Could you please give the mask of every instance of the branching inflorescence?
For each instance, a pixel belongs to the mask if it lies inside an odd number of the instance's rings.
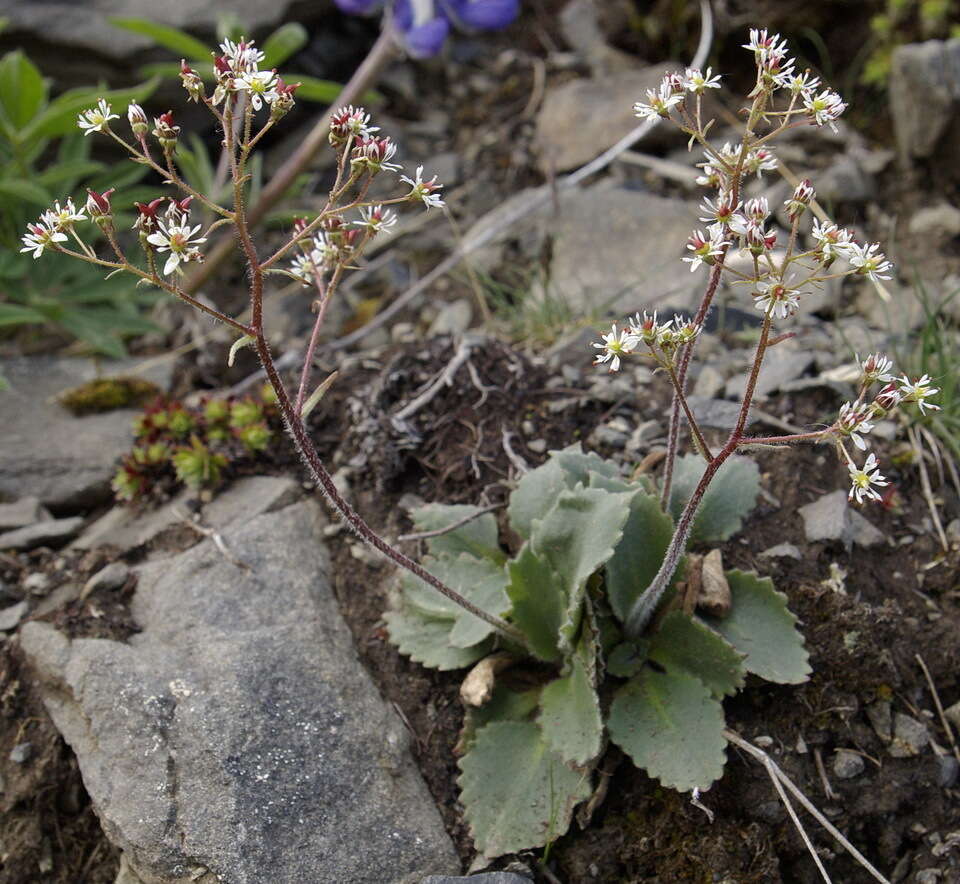
[[[592,345],[600,351],[594,362],[616,372],[627,357],[645,358],[669,376],[674,392],[661,499],[669,500],[682,413],[706,465],[702,480],[679,521],[675,541],[634,626],[637,630],[648,619],[673,573],[699,502],[719,466],[739,448],[800,442],[832,442],[850,470],[850,500],[882,499],[877,489],[887,485],[871,452],[861,468],[855,461],[846,443],[865,451],[874,420],[885,417],[901,404],[913,402],[922,410],[938,408],[928,400],[938,392],[927,375],[917,380],[891,375],[892,363],[883,354],[872,354],[860,362],[861,372],[856,399],[843,405],[835,422],[824,429],[786,436],[749,437],[744,432],[764,357],[771,348],[793,335],[776,327],[801,309],[805,293],[831,279],[857,275],[878,283],[889,278],[892,266],[876,244],[859,244],[851,231],[815,218],[806,248],[801,246],[801,220],[816,196],[812,182],[803,179],[783,205],[791,226],[784,243],[771,222],[771,208],[765,196],[742,200],[745,178],[777,168],[777,161],[769,145],[786,130],[805,125],[834,126],[847,104],[808,71],[798,73],[779,35],[753,29],[745,48],[753,52],[757,71],[740,144],[713,145],[707,138],[712,122],[703,121],[703,97],[708,89],[720,89],[720,76],[694,69],[669,74],[634,107],[638,117],[665,120],[678,126],[705,153],[697,183],[715,192],[701,204],[706,230],[695,230],[687,242],[689,269],[709,268],[708,284],[695,316],[659,320],[656,312],[637,315]],[[762,316],[760,334],[737,421],[723,448],[712,454],[686,400],[686,378],[696,342],[723,275],[733,284],[746,288]],[[745,265],[728,263],[732,251],[747,256]]]
[[[264,55],[252,42],[225,40],[213,60],[214,90],[208,95],[202,78],[183,61],[180,75],[189,99],[204,106],[216,119],[233,186],[232,205],[224,207],[190,185],[179,173],[175,156],[181,131],[170,111],[154,118],[152,130],[146,112],[134,102],[126,110],[132,141],[115,132],[110,123],[121,118],[104,99],[79,115],[78,126],[85,134],[100,133],[116,141],[138,162],[151,168],[180,193],[136,206],[137,257],[129,256],[114,223],[110,189],[102,193],[90,191],[85,208],[78,209],[70,199],[44,212],[23,238],[23,250],[38,258],[46,251],[60,252],[111,271],[134,274],[142,284],[156,286],[234,329],[240,336],[234,347],[252,345],[276,394],[279,412],[308,470],[343,518],[368,544],[507,636],[519,635],[511,624],[476,607],[375,533],[340,495],[310,440],[303,420],[329,385],[329,377],[310,396],[310,376],[320,332],[328,306],[347,268],[354,266],[372,239],[397,221],[392,207],[413,202],[429,208],[442,208],[441,185],[418,166],[413,177],[402,175],[395,142],[379,133],[363,108],[343,107],[332,114],[328,140],[336,155],[335,179],[323,208],[315,218],[297,220],[291,237],[265,259],[259,256],[251,235],[246,206],[250,156],[263,138],[294,106],[297,84],[287,84],[273,71],[259,69]],[[268,273],[290,278],[316,291],[313,307],[316,317],[295,393],[286,391],[263,331],[264,280]],[[214,230],[227,224],[234,229],[250,278],[249,322],[234,318],[188,293],[181,283],[184,266],[204,261],[202,247]],[[104,232],[112,254],[101,257],[82,237],[83,224],[92,221]],[[395,177],[401,191],[397,197],[375,199],[368,197],[373,180],[384,174]],[[195,224],[190,213],[200,204],[214,220]]]

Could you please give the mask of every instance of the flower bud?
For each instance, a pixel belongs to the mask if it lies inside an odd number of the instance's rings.
[[[202,80],[199,76],[196,71],[189,67],[183,58],[181,64],[180,75],[183,85],[189,96],[190,100],[198,102],[203,97],[204,89]]]
[[[127,113],[129,123],[134,135],[139,139],[143,138],[146,134],[149,128],[148,118],[142,107],[134,102],[129,104]]]
[[[270,113],[270,119],[275,122],[287,114],[293,107],[295,103],[294,94],[296,90],[301,84],[300,82],[288,84],[279,76],[273,89],[277,97],[271,102]]]
[[[156,227],[156,214],[164,199],[158,198],[145,205],[136,201],[134,204],[138,210],[138,216],[134,224],[134,228],[144,233],[152,232]]]
[[[176,144],[180,131],[180,127],[175,125],[172,111],[169,111],[154,119],[155,126],[153,133],[162,147],[166,150],[170,149]]]
[[[86,210],[92,218],[110,217],[112,214],[110,198],[116,188],[111,188],[99,194],[95,191],[87,188],[88,198],[86,205]]]
[[[789,217],[792,222],[801,216],[815,195],[815,191],[809,179],[804,179],[796,188],[791,198],[786,200],[784,204]]]

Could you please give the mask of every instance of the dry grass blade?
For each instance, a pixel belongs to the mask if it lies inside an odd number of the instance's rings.
[[[873,878],[882,884],[892,884],[889,880],[880,873],[812,803],[779,767],[768,754],[739,736],[736,732],[726,729],[724,735],[726,739],[752,756],[764,765],[801,834],[825,880],[830,881],[796,816],[792,812],[782,787],[786,787],[800,803]]]

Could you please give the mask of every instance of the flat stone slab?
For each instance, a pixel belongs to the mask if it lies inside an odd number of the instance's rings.
[[[249,884],[264,882],[418,882],[428,874],[457,874],[460,865],[434,804],[407,750],[407,732],[356,659],[349,630],[339,614],[329,582],[329,560],[320,539],[325,520],[317,502],[308,500],[250,519],[241,518],[221,532],[225,546],[244,566],[232,563],[208,539],[182,554],[142,566],[131,612],[143,630],[126,644],[100,639],[69,640],[46,623],[30,622],[21,629],[20,640],[27,659],[41,680],[47,710],[77,755],[84,781],[108,837],[124,850],[128,870],[148,884],[195,880]]]
[[[81,516],[43,521],[0,534],[0,549],[28,550],[45,545],[60,546],[79,532],[85,521]]]
[[[64,391],[97,377],[96,367],[92,360],[43,356],[4,360],[1,367],[10,389],[0,392],[0,412],[16,419],[0,421],[0,498],[15,499],[31,494],[59,515],[82,511],[111,498],[110,484],[119,457],[129,449],[133,439],[132,421],[137,412],[125,409],[77,418],[57,403],[57,397]],[[165,388],[169,367],[143,376]],[[134,362],[110,365],[112,373],[130,372]]]
[[[39,499],[35,497],[25,497],[9,503],[0,503],[0,531],[4,532],[31,525],[38,522],[51,520],[52,516],[40,503]]]

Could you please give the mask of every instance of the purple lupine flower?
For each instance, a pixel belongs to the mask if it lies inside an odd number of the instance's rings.
[[[407,49],[412,56],[420,58],[432,56],[439,52],[449,33],[452,24],[465,29],[497,30],[506,27],[519,15],[519,0],[335,0],[338,7],[347,14],[367,14],[377,11],[387,3],[392,7],[394,23]]]

